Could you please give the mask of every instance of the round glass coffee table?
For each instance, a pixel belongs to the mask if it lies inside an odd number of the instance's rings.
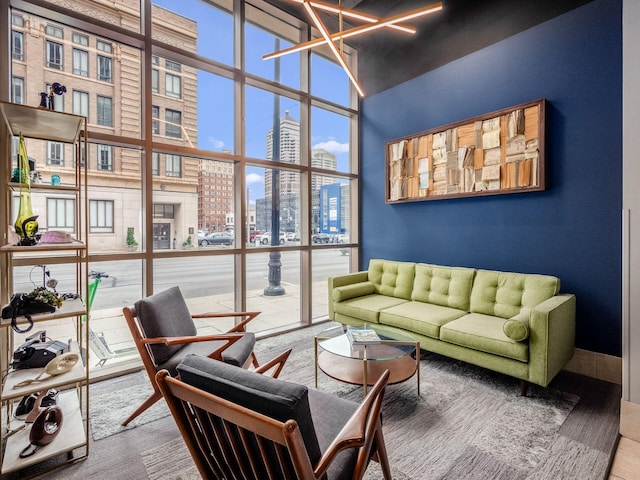
[[[395,332],[389,332],[376,325],[367,324],[367,328],[372,328],[380,336],[380,343],[360,345],[352,345],[345,332],[346,326],[339,324],[334,325],[316,335],[314,340],[315,386],[318,387],[318,368],[330,377],[343,382],[362,386],[366,396],[368,386],[374,384],[386,369],[390,371],[389,384],[401,382],[411,378],[415,373],[417,380],[417,393],[420,394],[420,343],[408,335]]]

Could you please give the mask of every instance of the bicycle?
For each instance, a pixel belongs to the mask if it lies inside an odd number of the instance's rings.
[[[90,346],[99,359],[99,362],[94,366],[102,367],[108,360],[134,354],[137,351],[135,346],[115,350],[111,348],[103,332],[95,333],[88,322],[89,340]],[[84,322],[89,317],[98,287],[104,278],[109,278],[109,275],[104,272],[100,272],[91,270],[88,277],[93,280],[87,286],[87,316],[82,317]]]

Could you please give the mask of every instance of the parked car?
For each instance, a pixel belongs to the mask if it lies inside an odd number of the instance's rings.
[[[264,233],[260,230],[254,230],[249,233],[249,242],[252,243],[256,240],[256,236],[257,237],[263,234]]]
[[[317,233],[312,235],[312,242],[315,243],[329,243],[331,237],[329,234],[323,233]]]
[[[271,232],[264,232],[264,233],[260,235],[255,237],[255,240],[256,244],[261,243],[259,244],[266,245],[271,244]],[[279,241],[280,245],[283,245],[286,241],[285,235],[283,231],[282,233],[281,231]]]
[[[338,243],[348,243],[350,242],[349,235],[343,234],[339,235],[338,236]]]
[[[226,232],[215,232],[207,235],[203,237],[199,237],[198,242],[200,246],[217,245],[225,245],[229,246],[233,244],[234,237]]]
[[[300,241],[300,237],[299,232],[287,232],[285,235],[285,237],[287,241]]]

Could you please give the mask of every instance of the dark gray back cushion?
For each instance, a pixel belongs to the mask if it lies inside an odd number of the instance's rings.
[[[173,287],[135,302],[135,310],[144,334],[148,338],[163,337],[194,336],[198,333],[185,301],[178,287]],[[154,362],[156,366],[165,362],[184,346],[182,345],[169,346],[161,345],[150,345]]]
[[[319,461],[321,454],[313,423],[309,405],[307,387],[253,372],[202,356],[188,355],[177,367],[180,379],[190,385],[282,422],[292,419],[296,421],[299,427],[310,459],[313,465]]]

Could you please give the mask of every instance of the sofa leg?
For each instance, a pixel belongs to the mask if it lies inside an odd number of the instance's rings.
[[[529,382],[525,380],[520,380],[520,395],[523,396],[527,396],[529,384]]]

